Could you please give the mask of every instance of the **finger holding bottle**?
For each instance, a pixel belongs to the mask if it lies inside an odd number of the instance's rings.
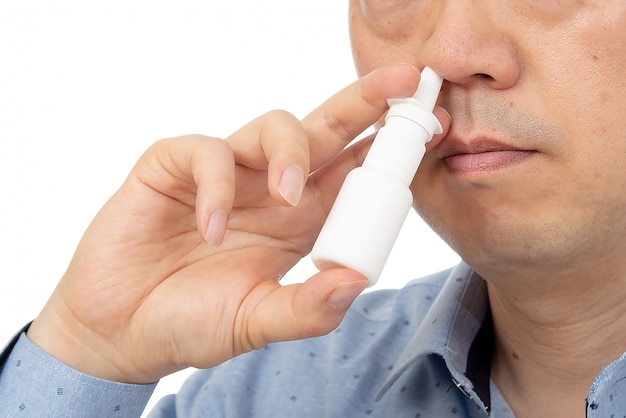
[[[337,327],[353,298],[368,285],[363,275],[343,268],[321,272],[302,284],[281,287],[277,279],[309,251],[345,172],[359,164],[367,144],[359,144],[341,152],[349,141],[381,117],[387,108],[386,97],[411,95],[420,77],[416,70],[402,64],[375,71],[335,95],[300,122],[286,112],[270,112],[243,127],[226,140],[195,135],[158,141],[141,157],[122,186],[104,206],[86,232],[60,284],[27,335],[49,353],[78,370],[107,379],[144,384],[187,366],[209,367],[273,341],[310,337],[326,333]]]

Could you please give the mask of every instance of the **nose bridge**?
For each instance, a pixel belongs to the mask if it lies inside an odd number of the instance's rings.
[[[420,51],[420,61],[436,70],[449,81],[460,83],[479,77],[488,79],[495,88],[506,88],[517,80],[520,71],[517,54],[512,41],[505,29],[495,24],[493,3],[483,0],[439,0],[437,12],[430,15],[434,19],[430,24],[431,30]]]

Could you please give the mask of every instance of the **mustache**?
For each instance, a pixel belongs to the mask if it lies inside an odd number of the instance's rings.
[[[450,135],[460,137],[488,136],[489,137],[500,138],[522,148],[533,147],[541,148],[542,146],[563,143],[565,133],[539,113],[532,110],[528,110],[515,103],[505,99],[500,95],[481,90],[462,90],[446,86],[442,92],[437,103],[450,113],[452,120]]]

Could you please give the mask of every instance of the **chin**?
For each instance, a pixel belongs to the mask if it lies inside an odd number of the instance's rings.
[[[590,248],[581,244],[581,236],[590,237],[586,228],[575,229],[563,219],[544,219],[528,214],[517,213],[509,209],[498,215],[484,211],[476,213],[462,212],[463,216],[456,216],[453,221],[441,216],[422,215],[425,220],[438,235],[469,265],[480,274],[486,275],[491,274],[537,274],[548,271],[555,273],[575,265],[583,258],[589,257]]]

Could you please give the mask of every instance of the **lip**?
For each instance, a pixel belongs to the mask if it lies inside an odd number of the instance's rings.
[[[448,170],[452,173],[458,175],[484,174],[490,172],[502,170],[518,165],[537,154],[537,151],[530,149],[524,149],[488,138],[479,138],[464,142],[452,139],[445,140],[439,145],[438,150],[439,158],[443,160]]]

